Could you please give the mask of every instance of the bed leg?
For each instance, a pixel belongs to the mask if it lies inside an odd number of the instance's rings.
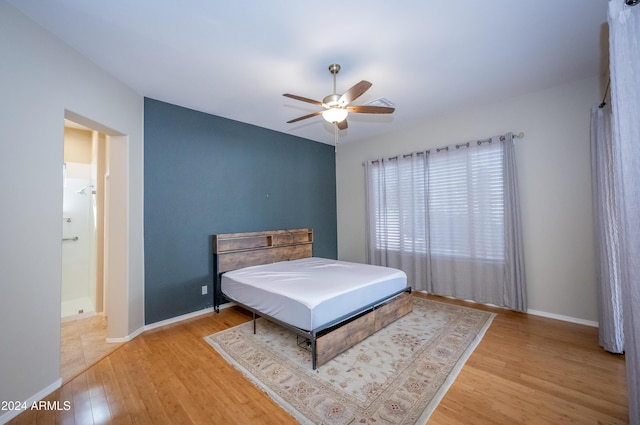
[[[312,363],[312,370],[316,370],[317,358],[316,341],[315,337],[311,339],[311,343]]]
[[[257,313],[253,312],[253,334],[256,334],[256,314]]]

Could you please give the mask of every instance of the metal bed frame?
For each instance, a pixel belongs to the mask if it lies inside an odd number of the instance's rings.
[[[253,330],[255,335],[257,318],[262,317],[287,329],[306,340],[311,352],[313,370],[368,336],[411,311],[412,307],[411,296],[411,287],[407,287],[379,300],[361,307],[322,326],[310,331],[293,326],[234,300],[223,294],[221,288],[221,277],[224,272],[254,265],[311,257],[312,253],[313,231],[307,228],[299,229],[213,235],[214,275],[214,309],[218,314],[220,305],[225,299],[233,302],[251,312],[253,316]],[[320,358],[318,351],[321,347]]]

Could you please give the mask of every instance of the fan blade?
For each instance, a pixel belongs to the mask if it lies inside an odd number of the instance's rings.
[[[299,121],[316,116],[322,114],[323,111],[320,111],[316,112],[303,116],[297,118],[289,121],[286,122],[288,123],[293,123]]]
[[[338,128],[338,129],[343,130],[347,129],[348,125],[347,123],[347,119],[344,119],[344,120],[337,123],[336,124]]]
[[[362,80],[351,88],[341,96],[338,102],[341,104],[345,105],[349,104],[366,92],[372,85],[369,81]]]
[[[395,108],[389,107],[375,106],[371,106],[364,105],[360,106],[348,106],[346,109],[350,112],[359,113],[382,114],[389,114],[394,112]]]
[[[283,96],[291,98],[297,100],[309,103],[320,106],[323,106],[322,102],[307,98],[291,94],[283,94]]]

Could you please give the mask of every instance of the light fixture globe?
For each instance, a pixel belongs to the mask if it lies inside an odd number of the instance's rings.
[[[342,121],[346,119],[349,112],[345,109],[337,107],[331,107],[322,112],[322,115],[325,120],[331,123],[337,123]]]
[[[341,95],[335,93],[325,97],[323,100],[323,106],[327,109],[321,113],[325,120],[331,123],[337,123],[342,121],[346,119],[348,114],[347,110],[341,107],[340,102]]]

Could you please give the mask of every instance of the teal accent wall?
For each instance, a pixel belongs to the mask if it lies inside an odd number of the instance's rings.
[[[145,323],[149,324],[213,306],[213,269],[211,238],[212,234],[306,227],[314,228],[314,256],[337,258],[335,154],[332,146],[146,98],[144,104],[144,203]],[[207,285],[208,295],[201,295],[203,285]]]

